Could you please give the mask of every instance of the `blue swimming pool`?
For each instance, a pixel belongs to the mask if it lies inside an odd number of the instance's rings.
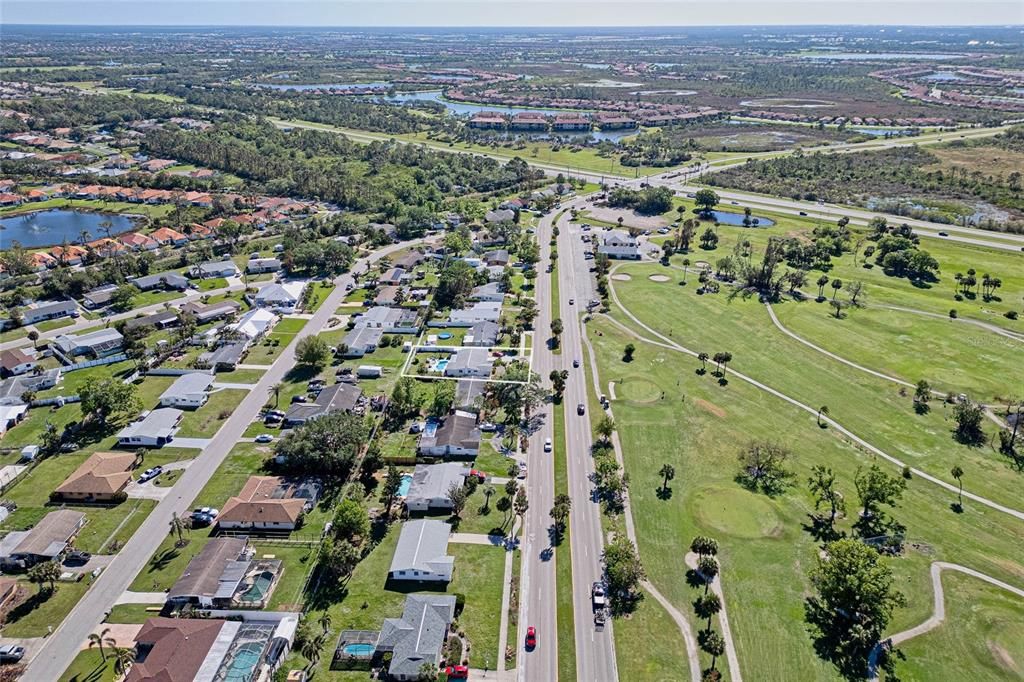
[[[435,369],[439,372],[444,372],[449,362],[448,358],[436,361]]]
[[[443,340],[447,340],[453,338],[453,334],[449,332],[442,332],[438,334],[438,338]]]
[[[373,655],[376,649],[375,644],[363,643],[352,643],[344,645],[343,652],[349,655],[363,657],[369,657]]]
[[[428,437],[433,437],[436,433],[439,426],[438,422],[434,420],[428,420],[425,425],[424,430],[424,434]]]
[[[401,477],[401,481],[397,493],[398,497],[406,497],[408,494],[414,476],[407,474],[403,474]]]

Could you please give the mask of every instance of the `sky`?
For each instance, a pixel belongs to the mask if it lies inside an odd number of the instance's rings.
[[[209,26],[216,25],[281,26],[391,26],[434,27],[504,26],[515,27],[542,26],[586,27],[613,26],[784,25],[865,24],[890,25],[1024,25],[1024,0],[636,0],[588,0],[584,2],[568,0],[79,0],[1,0],[0,24]]]

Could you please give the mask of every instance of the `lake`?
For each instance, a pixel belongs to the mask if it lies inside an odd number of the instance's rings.
[[[28,248],[58,245],[66,241],[70,243],[80,243],[82,230],[89,231],[89,239],[95,239],[106,236],[106,232],[100,223],[111,222],[110,234],[114,235],[136,230],[138,219],[125,215],[71,210],[67,209],[49,209],[0,219],[0,248],[8,248],[15,241]]]
[[[339,90],[370,88],[389,88],[392,84],[388,82],[378,81],[377,82],[357,83],[306,84],[258,84],[258,87],[285,91],[292,90],[297,91],[326,90],[330,89]]]
[[[716,210],[711,212],[714,221],[724,225],[743,226],[745,215],[741,213],[736,213],[728,211],[720,211]],[[756,227],[768,227],[776,224],[773,220],[766,218],[753,215],[750,218],[758,220]]]
[[[549,116],[559,113],[558,111],[533,108],[497,105],[485,105],[451,101],[443,98],[443,92],[439,90],[407,92],[399,92],[393,97],[381,96],[379,100],[386,103],[429,102],[437,102],[445,106],[448,111],[457,115],[471,115],[481,112],[497,112],[505,114],[526,113],[537,113]]]
[[[853,61],[858,60],[881,60],[885,61],[906,60],[944,60],[959,59],[965,56],[961,54],[941,53],[888,52],[822,52],[811,54],[800,54],[796,56],[804,59]]]

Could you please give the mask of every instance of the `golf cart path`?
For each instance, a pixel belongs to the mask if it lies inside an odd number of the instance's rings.
[[[958,487],[921,470],[911,467],[898,458],[887,453],[863,439],[844,427],[831,416],[819,415],[818,410],[803,403],[771,387],[733,369],[731,375],[777,397],[829,424],[856,444],[900,468],[908,467],[913,474],[953,493],[959,493]],[[612,298],[622,313],[638,326],[660,340],[656,341],[643,336],[633,329],[609,316],[604,317],[627,333],[644,342],[696,357],[699,353],[680,345],[643,323],[621,303],[611,278],[609,276],[609,289]],[[965,490],[962,496],[1023,521],[1024,511],[1011,508]]]
[[[936,561],[931,564],[930,570],[933,589],[933,614],[921,624],[893,635],[876,645],[869,657],[869,680],[878,680],[878,659],[883,649],[896,646],[903,642],[931,631],[943,624],[946,618],[944,592],[941,580],[942,571],[946,570],[957,571],[984,581],[1018,596],[1024,599],[1024,590],[970,568],[958,564]]]
[[[730,668],[730,677],[735,682],[742,682],[742,678],[727,613],[725,597],[721,584],[721,570],[709,584],[711,590],[720,600],[721,608],[718,614],[719,622],[725,644],[725,652]],[[685,557],[685,564],[696,571],[698,563],[698,556],[692,552],[688,552]]]
[[[692,682],[701,682],[702,676],[699,661],[699,647],[693,631],[686,617],[648,580],[641,580],[642,587],[660,604],[675,622],[685,643],[690,674]],[[624,517],[627,536],[639,554],[639,549],[632,512],[630,495],[627,487],[623,497]],[[601,385],[597,368],[596,354],[590,341],[586,325],[582,325],[582,340],[589,358],[589,365],[593,381],[592,386],[596,389]],[[617,431],[612,431],[611,441],[617,462],[624,472],[625,465],[620,442]],[[730,659],[731,672],[737,681],[741,680],[738,665],[733,668],[733,660]],[[604,409],[609,418],[614,418],[610,401]],[[612,399],[616,399],[611,381],[608,388]]]

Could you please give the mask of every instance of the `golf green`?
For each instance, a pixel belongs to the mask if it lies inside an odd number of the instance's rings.
[[[736,537],[749,539],[779,536],[782,529],[780,520],[771,501],[765,497],[739,488],[724,488],[715,487],[702,489],[694,495],[692,503],[695,515],[706,528]]]

